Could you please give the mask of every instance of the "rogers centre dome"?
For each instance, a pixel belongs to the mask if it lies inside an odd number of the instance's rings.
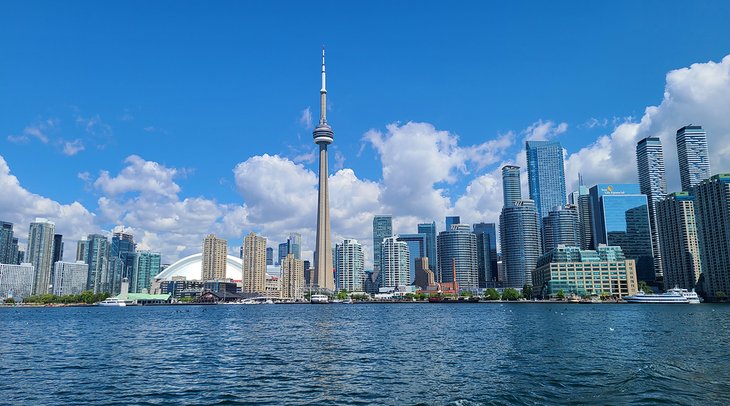
[[[202,280],[202,252],[183,258],[169,266],[162,272],[156,275],[153,279],[167,281],[172,280],[172,277],[183,276],[188,280]],[[242,281],[242,260],[234,256],[228,255],[226,263],[226,272],[225,277],[236,281]]]

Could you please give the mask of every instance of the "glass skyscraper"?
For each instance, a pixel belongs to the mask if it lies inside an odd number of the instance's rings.
[[[719,292],[730,293],[730,173],[715,175],[699,183],[695,188],[696,200],[695,207],[700,244],[700,248],[705,291],[710,298],[717,298]]]
[[[392,236],[384,239],[381,244],[381,260],[380,267],[381,273],[382,287],[398,288],[400,286],[405,286],[410,285],[412,281],[409,275],[409,269],[410,257],[408,247],[405,242],[397,241],[396,237]]]
[[[337,288],[341,290],[343,289],[349,292],[355,292],[362,291],[365,277],[364,264],[364,256],[362,246],[356,240],[350,239],[345,239],[342,244],[337,244],[336,249],[336,256]]]
[[[583,185],[581,180],[578,190],[569,195],[569,203],[575,205],[577,208],[579,217],[580,235],[580,245],[581,249],[586,250],[594,249],[595,245],[593,242],[593,234],[592,215],[590,209],[590,200],[589,189]]]
[[[416,259],[426,257],[426,234],[401,234],[397,236],[397,241],[405,242],[408,246],[409,254],[409,277],[411,281],[415,280],[415,263]]]
[[[461,224],[460,216],[446,216],[445,219],[445,230],[451,230],[451,227],[456,224]]]
[[[530,199],[534,200],[540,223],[553,207],[566,205],[566,195],[563,156],[563,150],[561,144],[556,141],[526,141],[526,147],[527,167]]]
[[[109,241],[104,235],[92,234],[87,236],[87,257],[86,262],[88,265],[87,290],[91,290],[95,293],[110,293],[109,287],[105,282],[104,277],[107,275],[109,263],[109,254],[110,250]]]
[[[473,232],[476,236],[479,288],[495,287],[498,281],[497,264],[496,233],[496,227],[494,223],[478,223],[473,225]]]
[[[13,224],[5,221],[0,221],[0,263],[5,264],[15,264],[17,260],[17,248],[13,250],[13,238],[14,240]]]
[[[51,278],[52,274],[53,247],[55,224],[44,218],[37,218],[30,225],[28,240],[28,260],[34,267],[34,281],[32,294],[45,294],[49,292],[49,288],[52,282]]]
[[[665,176],[665,168],[661,140],[657,137],[647,137],[638,142],[636,148],[636,154],[640,191],[647,196],[654,262],[655,272],[657,280],[663,280],[663,274],[661,257],[660,240],[658,235],[656,207],[658,203],[666,197],[667,190]]]
[[[658,231],[661,243],[662,258],[664,274],[664,288],[680,287],[686,289],[695,289],[702,270],[694,203],[695,198],[687,192],[678,192],[670,195],[664,200],[658,202],[656,206],[657,214],[657,221],[661,226]]]
[[[580,226],[577,206],[569,204],[568,205],[553,208],[543,220],[543,235],[544,247],[543,251],[546,253],[551,251],[561,245],[576,247],[580,247]]]
[[[382,248],[381,244],[385,238],[393,236],[392,221],[392,216],[388,215],[376,215],[373,219],[373,268],[374,272],[380,271]]]
[[[476,236],[470,229],[469,225],[456,225],[450,230],[440,232],[437,239],[439,264],[439,281],[444,283],[453,282],[454,267],[457,281],[460,289],[469,289],[473,290],[478,288],[478,262],[477,255]]]
[[[426,255],[429,260],[429,266],[436,274],[438,266],[437,257],[437,237],[436,226],[435,221],[431,223],[424,223],[418,224],[418,234],[424,234],[426,239]]]
[[[114,295],[119,294],[121,290],[121,282],[124,277],[131,281],[133,278],[132,274],[134,263],[134,257],[136,246],[131,233],[119,232],[114,232],[111,241],[109,260],[108,272],[103,279],[108,288],[110,293]],[[129,288],[133,288],[131,284]]]
[[[131,271],[130,286],[130,292],[137,293],[148,292],[151,284],[152,278],[160,272],[161,262],[161,256],[159,252],[141,251],[132,253],[132,260],[133,266]]]
[[[649,282],[655,281],[654,263],[652,254],[651,235],[649,221],[649,213],[646,195],[640,193],[640,188],[638,184],[598,184],[590,188],[591,204],[591,211],[593,215],[594,233],[594,243],[599,244],[604,244],[612,246],[620,246],[627,258],[636,260],[637,279]]]
[[[701,126],[689,125],[677,130],[676,135],[677,149],[682,190],[691,192],[691,188],[710,177],[710,166],[707,141],[705,132]]]
[[[538,259],[542,252],[541,247],[540,230],[535,203],[530,199],[516,201],[514,205],[503,207],[500,217],[500,231],[502,259],[506,275],[505,287],[522,288],[525,284],[532,285],[532,274],[535,269]]]
[[[503,197],[503,204],[505,207],[513,205],[517,201],[522,199],[521,190],[520,167],[513,165],[506,165],[502,167]]]

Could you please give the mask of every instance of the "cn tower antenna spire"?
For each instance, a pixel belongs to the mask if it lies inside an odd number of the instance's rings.
[[[326,92],[327,94],[326,85],[326,80],[325,57],[325,49],[322,45],[322,63],[321,78],[320,103],[320,110],[321,108],[320,117],[320,124],[326,124]]]

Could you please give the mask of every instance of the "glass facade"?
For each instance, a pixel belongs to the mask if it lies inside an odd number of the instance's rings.
[[[566,205],[566,195],[563,156],[563,150],[561,144],[556,141],[526,141],[526,150],[528,178],[530,199],[534,201],[536,206],[539,220],[543,219],[553,207]]]
[[[415,263],[416,259],[426,257],[426,234],[401,234],[397,236],[397,241],[407,242],[410,260],[409,261],[409,276],[411,281],[415,280]]]
[[[460,289],[478,289],[478,265],[477,254],[476,235],[471,231],[469,226],[458,227],[439,233],[437,240],[439,262],[439,281],[444,283],[453,282],[455,273],[458,284]]]
[[[473,232],[476,236],[478,266],[479,288],[496,287],[498,282],[497,263],[496,234],[496,227],[494,223],[478,223],[473,225]]]
[[[424,223],[418,224],[418,234],[424,234],[426,239],[425,243],[426,253],[425,255],[429,258],[429,267],[437,274],[438,261],[437,263],[437,237],[436,226],[435,221],[431,223]]]
[[[535,269],[537,261],[542,252],[541,248],[540,231],[535,205],[532,200],[519,200],[512,206],[504,207],[500,216],[500,233],[503,264],[506,276],[505,287],[521,288],[526,284],[532,284],[532,273]]]
[[[503,203],[504,207],[513,205],[517,201],[522,199],[521,193],[520,166],[506,165],[502,167],[503,197]]]
[[[708,148],[706,134],[701,126],[688,125],[678,129],[676,135],[677,150],[679,165],[682,190],[691,192],[693,187],[702,181],[710,177],[710,166]]]
[[[392,216],[388,215],[376,215],[373,219],[373,267],[374,271],[380,271],[382,251],[382,247],[381,245],[384,239],[393,235],[392,222]]]

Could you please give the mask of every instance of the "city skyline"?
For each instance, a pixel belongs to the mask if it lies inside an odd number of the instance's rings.
[[[317,106],[312,91],[318,67],[317,48],[325,41],[332,70],[330,81],[335,90],[330,105],[338,135],[330,177],[333,244],[350,237],[363,243],[367,263],[372,259],[371,223],[373,214],[392,213],[394,234],[416,233],[418,224],[435,221],[440,232],[444,216],[459,215],[464,223],[497,223],[502,201],[500,166],[511,163],[521,167],[523,189],[527,191],[524,140],[559,140],[566,151],[566,193],[576,190],[579,171],[588,186],[607,183],[637,183],[634,147],[641,138],[657,135],[664,145],[668,192],[680,191],[675,132],[687,124],[701,125],[707,133],[713,174],[729,170],[730,154],[724,146],[730,141],[730,125],[722,114],[730,106],[727,49],[689,50],[689,45],[660,55],[649,52],[647,67],[628,71],[621,79],[632,82],[644,79],[652,84],[611,96],[593,111],[568,104],[543,109],[535,104],[518,114],[500,115],[500,107],[488,101],[488,95],[468,98],[463,103],[438,96],[444,86],[458,96],[472,95],[466,87],[485,92],[491,83],[468,76],[463,82],[452,78],[454,74],[480,70],[485,61],[469,59],[459,47],[432,70],[421,71],[433,88],[417,93],[418,80],[403,75],[419,66],[401,60],[382,71],[354,66],[394,56],[392,48],[380,57],[368,46],[356,55],[340,40],[308,37],[290,48],[287,63],[268,52],[254,58],[277,73],[257,71],[258,85],[273,90],[281,105],[266,97],[264,119],[285,124],[264,127],[255,118],[260,112],[229,98],[213,100],[196,121],[186,117],[179,125],[172,118],[184,115],[188,104],[154,114],[162,100],[152,92],[148,99],[109,86],[111,79],[94,75],[93,82],[119,103],[97,103],[103,93],[72,74],[67,81],[82,88],[78,96],[62,96],[63,89],[53,88],[15,103],[16,97],[0,96],[0,182],[7,192],[0,200],[1,220],[12,222],[27,252],[28,226],[37,216],[50,219],[65,239],[65,258],[74,258],[75,241],[93,233],[109,235],[115,226],[125,226],[136,238],[140,249],[160,251],[166,263],[199,251],[203,236],[213,233],[229,240],[229,252],[236,252],[250,230],[267,238],[272,247],[292,233],[302,234],[302,259],[312,259],[316,205],[316,159],[312,158],[311,117]],[[228,132],[215,124],[210,108],[233,109],[252,127]],[[3,95],[26,94],[35,76],[4,65],[3,75],[14,79]],[[361,108],[385,87],[392,96],[425,99],[402,107],[389,101],[376,108]],[[41,52],[53,42],[33,37],[12,46],[8,52],[18,60],[25,51]],[[208,142],[237,151],[235,160],[221,151],[220,163],[197,159],[193,153],[212,154],[203,144]],[[243,98],[242,73],[226,70],[222,75]],[[78,55],[56,55],[68,70],[84,60]],[[555,80],[575,91],[582,79],[561,77]],[[7,38],[20,29],[15,22],[0,27]],[[556,85],[529,81],[541,95]],[[193,92],[207,82],[199,75],[188,82]],[[283,91],[276,87],[288,85],[285,75],[303,83]],[[113,41],[117,34],[114,25],[99,36]],[[120,83],[138,86],[142,83],[123,75]],[[181,57],[183,49],[172,46],[169,58]],[[505,58],[501,69],[515,65],[517,58]],[[15,4],[8,15],[28,13]],[[59,76],[41,70],[36,73],[57,81]],[[509,75],[503,80],[515,87],[522,86]],[[598,95],[608,90],[608,86],[589,88]],[[260,46],[241,47],[240,54],[247,54]],[[219,54],[231,67],[237,62]],[[172,145],[172,139],[180,139],[185,146]],[[204,64],[206,74],[215,72],[210,65]],[[142,21],[142,31],[149,30],[149,22]],[[162,92],[171,83],[161,80]],[[203,44],[218,37],[202,37]],[[710,35],[709,28],[695,35]]]

